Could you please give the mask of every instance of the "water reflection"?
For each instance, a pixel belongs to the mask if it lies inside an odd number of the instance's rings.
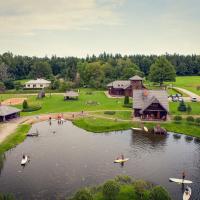
[[[4,161],[6,158],[5,154],[0,154],[0,176],[1,174],[2,169],[3,170],[4,165]]]
[[[169,177],[173,177],[180,178],[183,170],[185,170],[187,179],[193,180],[195,184],[192,184],[193,196],[193,200],[198,200],[200,182],[200,143],[186,142],[184,137],[177,140],[171,134],[169,137],[134,133],[130,130],[103,134],[97,134],[89,133],[81,129],[74,126],[71,122],[67,122],[60,124],[52,120],[51,126],[48,122],[37,123],[33,126],[31,131],[38,129],[40,136],[33,138],[28,138],[14,149],[6,153],[6,158],[2,159],[0,163],[1,168],[0,183],[0,192],[13,192],[18,198],[29,199],[51,199],[68,197],[81,187],[99,184],[120,174],[124,174],[132,176],[137,179],[144,179],[151,182],[165,186],[176,200],[182,199],[182,186],[169,182]],[[131,159],[122,165],[113,163],[114,159],[121,154]],[[25,153],[31,157],[31,162],[23,168],[20,164],[22,153]]]

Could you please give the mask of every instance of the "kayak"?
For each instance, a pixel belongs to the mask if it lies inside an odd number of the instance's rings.
[[[21,165],[25,165],[28,161],[28,156],[24,156],[26,157],[21,160]]]
[[[129,160],[129,158],[124,158],[126,159],[118,159],[114,160],[114,163],[121,163],[125,162]]]
[[[180,184],[189,184],[194,183],[192,181],[188,180],[179,179],[175,178],[169,178],[170,181],[173,182]]]
[[[183,194],[183,200],[189,200],[191,196],[192,192],[191,188],[189,187],[188,186]]]

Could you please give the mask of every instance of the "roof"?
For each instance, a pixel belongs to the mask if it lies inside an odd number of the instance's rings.
[[[9,106],[4,105],[0,105],[0,116],[5,116],[20,112],[21,110],[17,108]]]
[[[107,87],[111,87],[116,88],[125,89],[131,85],[130,81],[124,80],[116,80],[118,81],[114,81],[108,84]]]
[[[44,79],[37,79],[35,80],[31,80],[25,83],[26,84],[50,84],[51,82]]]
[[[168,95],[166,91],[164,90],[134,90],[133,94],[133,98],[134,102],[133,107],[135,109],[141,109],[141,111],[145,110],[148,107],[153,103],[160,103],[161,106],[168,112],[169,112]]]
[[[73,97],[78,97],[79,96],[78,92],[72,91],[67,91],[64,95],[64,96]]]
[[[139,77],[141,76],[136,75],[132,77],[128,80],[143,80],[143,78]]]

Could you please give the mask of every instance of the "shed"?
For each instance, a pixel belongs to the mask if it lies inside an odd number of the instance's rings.
[[[21,110],[17,108],[9,106],[4,105],[0,105],[0,120],[1,122],[4,121],[19,117],[20,115]]]
[[[64,95],[64,100],[77,100],[79,96],[79,93],[74,91],[67,91]]]

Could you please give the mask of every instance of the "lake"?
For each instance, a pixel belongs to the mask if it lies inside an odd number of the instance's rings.
[[[34,124],[30,132],[34,132],[38,129],[40,137],[29,137],[22,143],[15,148],[7,152],[4,159],[0,163],[1,168],[0,175],[0,192],[8,192],[13,193],[16,197],[20,197],[25,200],[30,199],[50,199],[69,197],[75,192],[82,187],[96,185],[102,183],[106,180],[121,174],[129,175],[137,179],[143,179],[164,186],[170,193],[173,198],[177,200],[182,199],[182,186],[168,181],[169,177],[181,178],[182,171],[185,170],[186,174],[186,179],[193,180],[192,189],[192,199],[196,200],[200,199],[200,144],[193,141],[187,141],[184,135],[179,139],[175,139],[171,133],[168,137],[135,133],[131,130],[116,132],[96,134],[88,132],[75,126],[71,122],[65,121],[63,125],[59,125],[54,120],[51,127],[48,122],[42,122]],[[113,160],[122,153],[131,159],[122,166],[119,164],[114,164]],[[23,168],[20,164],[23,153],[29,154],[31,161]]]

